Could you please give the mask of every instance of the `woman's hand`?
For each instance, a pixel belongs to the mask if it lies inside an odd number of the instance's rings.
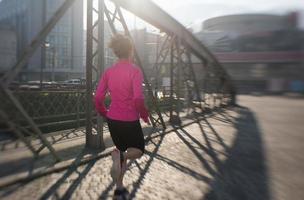
[[[103,117],[106,118],[107,116],[107,110],[101,110],[97,112]]]
[[[149,125],[151,125],[150,121],[148,116],[143,116],[145,117],[141,117],[142,120]]]

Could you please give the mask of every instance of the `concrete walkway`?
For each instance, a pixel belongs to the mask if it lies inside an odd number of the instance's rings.
[[[146,154],[139,160],[130,164],[125,179],[125,184],[130,192],[133,199],[180,199],[239,200],[302,199],[304,195],[304,176],[303,172],[304,166],[303,146],[304,132],[304,99],[294,99],[279,97],[262,97],[240,96],[239,101],[241,107],[219,111],[216,115],[192,123],[190,119],[184,119],[183,124],[190,123],[185,127],[173,130],[166,134],[157,132],[147,136]],[[105,153],[102,158],[94,160],[77,167],[72,163],[67,169],[41,177],[29,182],[15,184],[8,187],[1,188],[0,199],[111,199],[113,194],[114,186],[109,174],[111,163],[110,157]],[[85,153],[78,155],[74,163],[82,159]]]

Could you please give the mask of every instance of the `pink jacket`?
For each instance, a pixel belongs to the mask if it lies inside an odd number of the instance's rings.
[[[148,112],[144,105],[144,97],[142,89],[143,77],[142,72],[140,68],[136,66],[128,60],[121,60],[106,70],[102,76],[97,88],[95,98],[95,106],[99,114],[100,114],[114,120],[127,121],[136,121],[141,117],[146,122],[148,118]],[[108,111],[106,109],[104,105],[104,101],[107,90],[110,94],[111,98],[111,104]]]

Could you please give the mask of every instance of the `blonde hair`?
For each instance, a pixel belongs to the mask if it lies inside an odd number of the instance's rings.
[[[133,49],[133,46],[131,41],[130,38],[124,35],[120,34],[115,34],[111,39],[109,44],[109,48],[111,48],[116,56],[121,59],[124,58],[129,58],[132,53]]]

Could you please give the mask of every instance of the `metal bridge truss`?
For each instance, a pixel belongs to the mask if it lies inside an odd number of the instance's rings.
[[[152,88],[137,50],[135,50],[135,60],[137,65],[142,68],[147,93],[146,99],[150,101],[149,105],[151,110],[150,119],[154,127],[166,128],[166,120],[177,125],[181,123],[180,114],[182,110],[182,102],[186,102],[186,98],[182,90],[191,91],[195,97],[188,106],[192,108],[195,113],[203,113],[216,105],[219,106],[230,103],[233,86],[228,75],[223,68],[208,50],[186,29],[179,23],[156,5],[151,0],[109,0],[106,5],[103,0],[98,0],[98,8],[93,7],[93,0],[87,0],[87,27],[86,68],[86,91],[79,91],[76,95],[77,99],[77,116],[79,119],[79,113],[80,97],[87,97],[82,99],[85,104],[82,114],[85,114],[86,130],[86,146],[92,148],[104,149],[103,138],[103,119],[94,112],[93,101],[93,95],[101,74],[104,68],[104,16],[109,24],[113,34],[118,32],[116,24],[120,24],[123,28],[124,33],[132,38],[123,14],[122,9],[127,10],[156,28],[162,32],[161,47],[157,53],[156,59],[153,69],[155,80],[154,88]],[[28,148],[32,152],[34,156],[38,156],[42,149],[47,148],[57,162],[61,159],[51,144],[44,136],[42,132],[20,96],[10,89],[10,85],[35,51],[43,42],[48,34],[64,14],[71,6],[75,0],[65,0],[62,5],[41,31],[34,39],[25,51],[23,55],[18,61],[1,79],[0,93],[1,101],[0,119]],[[170,83],[169,110],[165,111],[161,110],[161,99],[157,97],[157,92],[159,88],[161,80],[159,78],[160,70],[165,65],[170,66]],[[192,61],[194,59],[199,60],[200,66],[203,72],[202,74],[196,74]],[[38,149],[32,146],[29,135],[39,139],[42,145]],[[204,85],[198,83],[197,76],[204,76]],[[98,19],[93,21],[93,13],[97,13]],[[50,95],[49,91],[43,95]],[[112,2],[111,8],[107,5]],[[69,95],[65,97],[70,101]],[[217,98],[220,102],[216,103]],[[64,110],[65,106],[61,108]]]

